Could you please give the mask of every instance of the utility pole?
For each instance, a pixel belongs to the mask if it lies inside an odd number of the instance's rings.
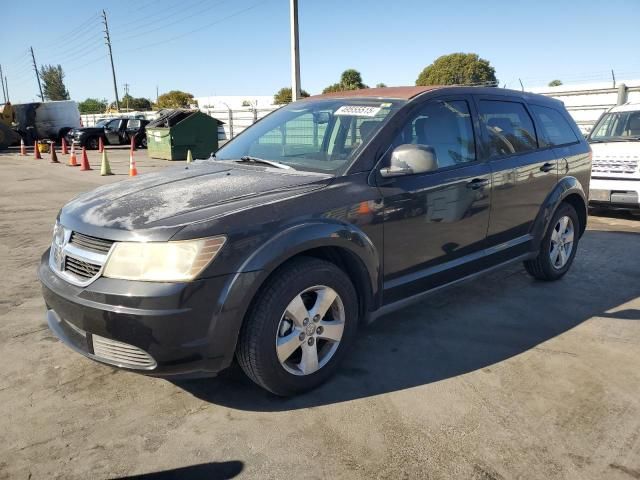
[[[6,95],[7,101],[10,101],[8,86],[8,81],[6,75],[4,78],[4,82],[6,90]]]
[[[290,0],[291,45],[291,64],[292,72],[291,70],[292,80],[292,101],[295,102],[301,97],[300,78],[299,40],[298,29],[298,0]]]
[[[129,85],[130,84],[126,83],[122,86],[124,86],[125,95],[126,99],[126,108],[128,111],[129,107],[129,95],[128,97],[129,91]]]
[[[105,10],[102,10],[103,23],[105,28],[104,32],[105,34],[106,45],[108,46],[108,50],[111,64],[112,73],[115,96],[116,110],[120,111],[119,110],[119,102],[115,71],[113,59],[111,42],[110,37],[107,19],[107,16]]]
[[[41,100],[44,102],[44,97],[41,84],[40,77],[38,71],[34,53],[32,46],[31,48],[30,46],[30,50],[32,58],[34,71],[35,72],[39,88]]]
[[[160,87],[156,86],[156,106],[158,102],[159,92],[159,88]]]
[[[5,89],[4,79],[1,65],[0,66],[0,80],[2,88],[2,92],[4,100],[4,103],[8,102],[7,101],[7,97]]]

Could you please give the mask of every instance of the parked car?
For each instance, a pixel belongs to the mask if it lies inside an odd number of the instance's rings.
[[[290,395],[316,387],[339,369],[362,324],[438,290],[514,262],[523,262],[527,271],[538,280],[559,280],[570,269],[586,224],[591,158],[590,148],[561,102],[542,96],[501,89],[462,87],[400,87],[335,93],[301,100],[275,111],[226,144],[211,159],[102,187],[80,196],[62,208],[55,223],[51,248],[43,255],[39,270],[50,328],[64,343],[89,358],[125,369],[157,376],[214,375],[231,364],[234,356],[251,380],[277,395]]]
[[[593,151],[593,163],[589,202],[592,207],[625,210],[640,210],[640,103],[629,103],[614,107],[602,116],[588,136],[588,140]]]
[[[100,120],[92,127],[88,127],[76,128],[69,131],[66,137],[68,143],[72,143],[90,149],[95,150],[99,148],[99,140],[101,137],[105,145],[123,145],[131,143],[131,138],[135,138],[136,146],[140,148],[147,148],[146,126],[149,122],[147,119],[120,117],[118,118],[104,119]]]

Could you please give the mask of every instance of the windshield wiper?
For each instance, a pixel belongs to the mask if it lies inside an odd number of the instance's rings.
[[[236,162],[243,163],[260,163],[269,165],[277,168],[284,169],[292,169],[292,167],[288,165],[281,163],[252,156],[244,156],[239,159],[241,160],[236,160]]]

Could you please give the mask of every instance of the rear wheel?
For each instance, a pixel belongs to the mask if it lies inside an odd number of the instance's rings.
[[[348,276],[334,264],[313,258],[300,258],[279,269],[258,294],[240,333],[237,355],[239,363],[244,371],[254,382],[275,394],[285,396],[309,390],[321,384],[335,372],[353,340],[357,329],[358,315],[357,294]]]
[[[581,226],[576,212],[573,206],[567,203],[562,203],[555,213],[543,238],[538,255],[535,259],[523,262],[527,272],[537,279],[548,281],[557,280],[566,274],[572,264],[576,254]]]

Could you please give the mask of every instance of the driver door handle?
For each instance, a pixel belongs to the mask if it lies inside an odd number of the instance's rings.
[[[554,169],[555,169],[556,166],[555,163],[551,163],[547,162],[548,163],[544,163],[540,168],[540,171],[545,172],[549,172]]]
[[[479,178],[475,178],[467,183],[465,187],[475,190],[485,187],[489,185],[489,180],[487,179]]]

